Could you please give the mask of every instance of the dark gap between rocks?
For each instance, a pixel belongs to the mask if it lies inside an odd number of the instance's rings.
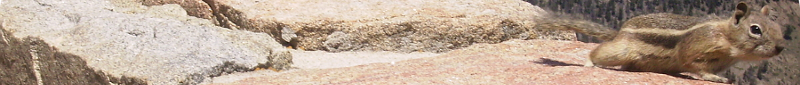
[[[243,65],[237,64],[231,61],[225,61],[223,64],[215,66],[205,72],[201,73],[197,73],[189,75],[186,79],[179,82],[180,85],[196,85],[202,83],[204,80],[209,79],[220,76],[237,72],[249,72],[257,70],[271,68],[272,65],[269,63],[264,64],[260,64],[254,67],[247,67]]]

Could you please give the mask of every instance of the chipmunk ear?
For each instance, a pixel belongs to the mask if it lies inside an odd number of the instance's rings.
[[[734,24],[738,24],[740,20],[741,20],[745,19],[748,14],[749,16],[750,11],[748,5],[746,3],[742,2],[738,3],[740,4],[737,4],[735,8],[736,8],[734,14],[734,18],[736,21],[735,20]]]
[[[771,7],[767,6],[763,6],[765,7],[762,7],[760,11],[761,11],[761,13],[765,15],[769,15],[771,10]]]

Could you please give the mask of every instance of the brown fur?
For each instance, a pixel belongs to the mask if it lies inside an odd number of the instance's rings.
[[[770,58],[780,53],[783,49],[785,40],[782,38],[783,34],[780,25],[768,18],[769,8],[765,6],[761,11],[751,11],[746,3],[738,3],[734,13],[730,18],[704,17],[695,17],[664,13],[644,15],[635,17],[625,22],[619,32],[596,31],[593,26],[600,26],[595,23],[588,24],[584,21],[572,21],[578,23],[571,23],[555,22],[560,24],[544,24],[541,26],[552,26],[558,28],[564,28],[591,35],[596,36],[606,41],[590,53],[590,62],[585,66],[622,66],[622,70],[653,72],[671,74],[677,74],[683,72],[689,72],[700,76],[702,80],[727,83],[731,82],[727,78],[721,77],[714,74],[722,71],[739,61],[744,60],[762,60]],[[750,27],[759,27],[760,31],[752,29]]]

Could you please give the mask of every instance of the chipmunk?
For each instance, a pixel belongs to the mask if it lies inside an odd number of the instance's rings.
[[[624,22],[619,32],[599,24],[587,21],[575,20],[555,20],[548,22],[541,23],[537,27],[547,27],[561,29],[573,30],[577,32],[594,36],[604,41],[606,41],[596,48],[590,53],[590,61],[584,66],[594,67],[595,65],[602,66],[621,66],[623,70],[631,71],[650,72],[669,74],[678,74],[684,72],[688,72],[699,76],[701,80],[704,80],[723,83],[730,83],[729,79],[714,74],[727,69],[738,61],[748,60],[753,61],[764,60],[778,55],[783,49],[785,45],[785,40],[781,37],[783,36],[781,26],[767,17],[770,13],[768,6],[764,6],[760,11],[751,10],[746,3],[741,2],[736,5],[733,15],[728,18],[722,18],[714,16],[702,17],[687,16],[674,14],[664,13],[648,14],[635,17]]]

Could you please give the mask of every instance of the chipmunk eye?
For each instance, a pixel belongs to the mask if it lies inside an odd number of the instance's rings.
[[[750,32],[753,34],[760,35],[762,34],[761,28],[757,25],[752,25],[750,28]]]

